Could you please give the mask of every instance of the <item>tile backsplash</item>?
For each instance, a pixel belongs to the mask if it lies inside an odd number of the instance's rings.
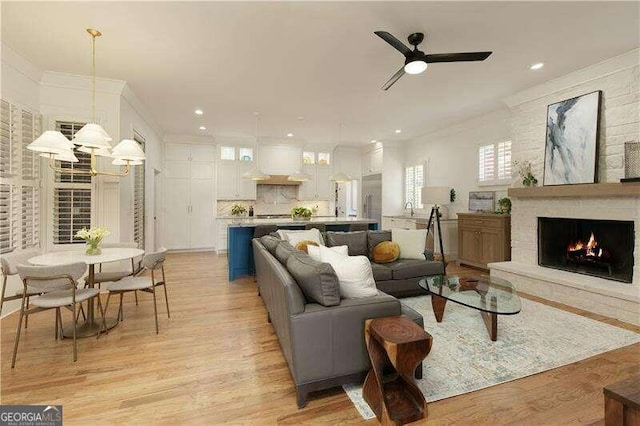
[[[251,200],[244,200],[240,201],[232,200],[217,200],[217,217],[230,216],[231,207],[235,204],[240,204],[248,207],[253,206],[255,215],[278,214],[288,214],[293,207],[302,206],[312,209],[317,208],[316,216],[330,216],[334,214],[332,210],[333,203],[326,201],[300,201],[297,199],[298,195],[298,186],[261,185],[257,185],[257,198],[255,201]]]

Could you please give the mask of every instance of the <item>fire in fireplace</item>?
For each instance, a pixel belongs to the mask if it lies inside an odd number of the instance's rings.
[[[542,218],[538,219],[538,263],[542,266],[595,276],[613,280],[631,283],[633,274],[634,223],[630,221],[594,220],[557,218]]]

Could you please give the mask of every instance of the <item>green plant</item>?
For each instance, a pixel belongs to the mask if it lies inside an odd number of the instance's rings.
[[[245,214],[246,212],[247,214],[247,209],[245,206],[238,204],[234,204],[231,208],[231,214],[234,216],[240,216]]]
[[[509,214],[511,213],[512,203],[510,199],[511,198],[505,197],[498,200],[498,204],[500,208],[498,212],[496,213],[505,214]]]
[[[522,182],[525,187],[528,187],[537,185],[538,181],[532,173],[531,168],[531,163],[528,161],[519,162],[514,160],[514,164],[517,168],[518,175],[522,178]]]
[[[294,217],[302,217],[307,218],[311,217],[313,213],[311,209],[304,207],[295,207],[291,209],[291,216]]]
[[[454,188],[453,187],[450,191],[450,201],[451,203],[455,202],[456,196],[456,192]]]

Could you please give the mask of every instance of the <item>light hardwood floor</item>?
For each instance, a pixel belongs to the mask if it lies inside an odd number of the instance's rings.
[[[364,423],[341,388],[313,394],[307,408],[297,410],[294,387],[272,327],[266,320],[266,312],[251,277],[228,283],[226,257],[209,253],[169,254],[166,266],[171,318],[167,319],[163,298],[159,299],[160,334],[155,334],[151,294],[139,294],[140,305],[136,307],[131,294],[125,296],[125,321],[98,340],[91,338],[79,340],[78,361],[73,363],[71,357],[72,340],[54,341],[54,311],[34,314],[21,340],[16,369],[9,368],[18,315],[12,314],[1,321],[1,378],[0,395],[2,404],[62,404],[65,424],[214,424],[229,422],[247,424]],[[423,424],[603,424],[602,386],[640,373],[640,348],[638,344],[513,382],[429,404],[429,417]],[[640,328],[572,309],[567,310],[639,332]],[[115,316],[117,307],[112,305],[109,314]]]

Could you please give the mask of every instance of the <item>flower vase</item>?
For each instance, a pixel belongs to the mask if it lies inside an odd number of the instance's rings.
[[[85,253],[88,255],[97,255],[101,254],[101,250],[98,246],[100,242],[101,241],[93,241],[87,240],[86,243],[86,249]]]

